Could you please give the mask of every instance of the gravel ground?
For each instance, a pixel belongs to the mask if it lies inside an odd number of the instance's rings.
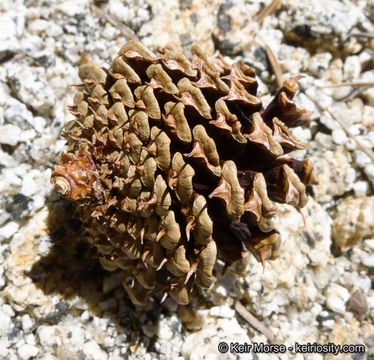
[[[374,81],[374,3],[370,0],[282,1],[277,10],[259,23],[255,17],[271,0],[198,1],[194,0],[135,0],[73,1],[3,0],[0,4],[0,334],[0,359],[95,359],[333,359],[334,354],[304,353],[287,350],[284,354],[252,352],[242,354],[218,353],[218,343],[277,344],[365,344],[365,354],[339,354],[339,359],[374,359],[374,162],[362,149],[374,150],[374,86],[358,87],[317,88],[330,83]],[[69,84],[79,83],[77,69],[84,56],[106,66],[124,42],[136,36],[151,48],[173,44],[188,50],[196,42],[209,52],[219,51],[231,58],[241,58],[256,68],[265,104],[276,89],[276,78],[264,50],[265,44],[271,48],[280,65],[284,78],[304,74],[297,100],[313,112],[310,127],[293,130],[294,137],[308,144],[308,149],[295,153],[297,159],[312,158],[320,184],[313,186],[308,204],[302,211],[305,219],[291,206],[279,206],[277,221],[283,239],[281,255],[276,261],[267,263],[264,272],[260,263],[252,261],[244,278],[238,278],[229,273],[217,277],[216,283],[189,307],[178,307],[170,298],[161,304],[156,301],[143,308],[132,305],[121,286],[121,273],[107,273],[91,258],[87,244],[80,238],[81,230],[76,220],[72,218],[73,206],[52,192],[49,177],[65,144],[59,134],[66,119],[71,119],[66,106],[72,103],[74,89]],[[234,310],[237,300],[260,321],[265,330],[256,330]],[[348,136],[339,122],[350,132]]]

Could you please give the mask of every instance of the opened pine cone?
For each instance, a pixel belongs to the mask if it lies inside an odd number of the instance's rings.
[[[110,271],[120,268],[124,270],[123,284],[133,303],[144,305],[149,297],[157,293],[168,294],[180,304],[189,303],[194,286],[209,288],[214,280],[213,270],[217,257],[238,272],[243,272],[250,252],[261,262],[276,258],[280,249],[280,236],[273,226],[272,219],[277,210],[273,201],[291,204],[299,208],[307,203],[306,185],[315,182],[311,162],[284,157],[287,152],[306,147],[290,135],[289,128],[306,124],[310,113],[295,104],[292,99],[297,89],[298,76],[286,82],[265,108],[256,94],[258,86],[254,70],[241,61],[230,66],[221,55],[210,57],[196,46],[191,49],[194,56],[192,63],[182,54],[168,48],[159,49],[154,55],[137,41],[131,41],[122,47],[108,70],[93,63],[80,65],[79,74],[82,82],[70,110],[76,119],[65,124],[64,134],[68,142],[67,151],[61,154],[62,165],[56,165],[51,180],[62,196],[75,201],[79,217],[103,267]]]

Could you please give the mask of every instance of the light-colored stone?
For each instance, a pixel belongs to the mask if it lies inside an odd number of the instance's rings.
[[[19,42],[16,36],[17,35],[17,31],[15,23],[11,17],[6,14],[2,13],[2,15],[0,18],[0,60],[7,57],[11,55],[20,49]]]
[[[28,141],[35,137],[35,131],[31,130],[23,130],[18,127],[18,126],[10,124],[6,124],[1,126],[0,127],[0,144],[4,144],[8,145],[13,146],[17,145],[19,142],[23,142]]]
[[[37,332],[39,339],[39,340],[43,347],[51,349],[57,345],[61,345],[61,341],[58,335],[58,332],[56,326],[43,325],[39,327],[38,328]]]
[[[19,228],[19,224],[15,221],[10,221],[5,225],[0,228],[0,239],[6,239],[11,237],[17,232]]]
[[[32,71],[19,64],[7,64],[8,77],[14,92],[16,92],[18,97],[22,102],[42,115],[48,116],[50,115],[56,99],[54,98],[52,89],[50,87],[47,81],[44,69],[40,68],[36,68]]]
[[[170,340],[173,336],[173,331],[170,327],[170,322],[168,318],[162,317],[158,322],[157,331],[157,335],[161,342],[162,341],[166,341]]]
[[[351,155],[344,146],[337,146],[335,150],[329,150],[311,156],[311,159],[314,165],[315,174],[320,184],[313,186],[316,201],[327,202],[336,196],[340,196],[348,192],[352,189],[356,176],[356,172],[351,163]]]
[[[23,344],[18,350],[18,354],[21,360],[27,360],[31,358],[36,356],[39,352],[40,351],[38,347],[31,345],[27,344]]]
[[[326,307],[331,310],[335,312],[340,314],[344,314],[346,310],[346,303],[349,299],[350,295],[347,289],[337,284],[332,284],[327,287],[327,288],[325,292],[326,300]]]
[[[86,1],[82,1],[78,2],[73,0],[69,0],[67,1],[62,2],[64,3],[58,4],[55,8],[57,12],[61,12],[66,15],[70,17],[81,14],[85,14],[87,12],[88,2]]]
[[[368,195],[369,189],[369,184],[365,181],[356,181],[353,185],[353,189],[356,197],[360,198],[365,196]]]
[[[22,328],[25,333],[29,332],[29,331],[32,327],[34,323],[29,314],[24,314],[22,317]]]
[[[235,310],[227,306],[215,306],[211,308],[210,309],[210,315],[213,316],[223,318],[230,318],[234,317],[235,313]]]
[[[368,267],[373,268],[374,268],[374,254],[366,256],[365,256],[362,261],[363,264]]]
[[[339,204],[334,220],[332,230],[332,236],[336,246],[343,251],[347,250],[351,247],[359,242],[366,237],[374,237],[374,197],[368,197],[356,198],[348,197]]]
[[[355,55],[351,56],[349,56],[345,59],[343,72],[344,70],[344,79],[347,81],[354,81],[358,79],[360,75],[361,71],[361,62],[359,57]]]
[[[24,130],[28,127],[27,125],[32,123],[33,119],[32,113],[27,109],[26,105],[22,103],[18,100],[12,97],[6,102],[4,113],[4,118],[7,123],[15,125]]]
[[[91,341],[86,342],[83,346],[83,352],[87,355],[85,356],[89,356],[94,360],[106,360],[108,359],[108,355],[103,351],[97,343],[91,340]]]
[[[2,334],[2,336],[6,336],[11,327],[11,317],[5,312],[1,309],[0,312],[0,334]]]
[[[5,359],[9,352],[8,347],[7,349],[8,344],[7,343],[4,339],[0,339],[0,357],[4,358]]]
[[[36,340],[35,335],[31,333],[32,334],[28,334],[24,336],[25,343],[30,345],[35,346],[36,344]]]
[[[340,145],[347,143],[348,139],[348,138],[345,132],[341,129],[334,129],[332,133],[332,138],[335,144]]]
[[[329,68],[329,64],[332,58],[332,54],[330,53],[319,53],[310,58],[310,59],[308,63],[308,70],[314,75],[318,77],[322,74]]]
[[[76,320],[71,319],[67,319],[62,322],[58,328],[58,332],[61,338],[61,346],[59,346],[56,354],[58,357],[58,359],[64,360],[68,360],[72,358],[83,349],[85,343],[86,335],[90,334],[90,329],[88,326],[86,329]]]
[[[246,332],[238,323],[236,319],[220,319],[205,326],[202,330],[188,335],[185,340],[182,347],[182,355],[186,358],[193,360],[197,360],[201,359],[212,360],[216,359],[219,360],[234,359],[235,355],[230,353],[229,351],[225,353],[219,353],[218,348],[219,344],[225,342],[230,347],[230,342],[251,345],[251,341]],[[253,359],[253,354],[250,352],[245,354],[245,359]]]

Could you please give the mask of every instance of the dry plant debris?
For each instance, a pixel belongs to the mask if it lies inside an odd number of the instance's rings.
[[[276,207],[273,202],[287,203],[301,209],[307,202],[306,185],[316,182],[310,160],[300,161],[282,155],[305,146],[290,135],[289,128],[306,124],[309,120],[309,112],[292,101],[299,77],[292,78],[283,84],[270,103],[265,108],[257,95],[257,83],[254,70],[243,62],[229,65],[221,55],[210,57],[197,46],[191,47],[194,57],[191,63],[182,53],[164,47],[154,54],[134,39],[123,46],[109,68],[105,69],[94,63],[80,65],[79,74],[82,81],[70,110],[76,119],[67,123],[64,130],[68,143],[67,151],[61,154],[62,165],[56,166],[51,179],[57,190],[64,197],[75,201],[79,217],[103,267],[110,271],[119,268],[124,270],[123,284],[134,304],[144,305],[149,297],[157,293],[172,296],[180,305],[189,303],[194,286],[209,288],[214,280],[213,270],[217,256],[239,273],[244,271],[250,252],[261,262],[275,258],[279,255],[281,239],[272,222]]]

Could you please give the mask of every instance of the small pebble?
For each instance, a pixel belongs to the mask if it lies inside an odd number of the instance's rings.
[[[4,226],[0,228],[0,239],[5,239],[9,238],[15,234],[18,230],[19,229],[19,225],[18,223],[14,221],[10,221]]]
[[[39,352],[39,351],[38,347],[31,345],[27,344],[23,344],[18,350],[18,354],[21,360],[27,360],[31,358],[36,356]]]
[[[326,291],[326,307],[335,312],[341,314],[345,314],[346,304],[350,296],[349,293],[347,289],[339,285],[335,284],[330,284],[332,285],[329,285]]]
[[[7,334],[10,328],[11,322],[11,317],[5,312],[1,309],[0,312],[0,334],[4,334],[3,335]]]
[[[344,76],[345,80],[350,81],[352,81],[358,79],[361,72],[361,65],[360,58],[357,56],[349,56],[345,59],[343,71],[344,71]]]
[[[353,189],[356,196],[357,197],[363,197],[367,195],[369,190],[369,184],[365,181],[364,181],[358,180],[360,181],[356,181],[353,185]]]
[[[19,142],[21,137],[22,131],[20,128],[14,125],[10,124],[8,124],[0,126],[0,144],[4,144],[14,146]]]
[[[5,341],[6,340],[0,339],[0,358],[6,359],[7,354],[8,356],[9,351],[7,347],[7,345]]]
[[[211,308],[210,309],[210,315],[213,316],[224,318],[231,318],[235,316],[235,310],[234,310],[228,306],[224,305],[225,306],[215,306]]]
[[[83,347],[83,352],[84,352],[86,356],[91,357],[91,359],[96,360],[106,360],[108,359],[108,355],[103,351],[97,343],[91,340],[91,341],[86,342]]]
[[[362,263],[366,266],[372,268],[374,268],[374,254],[370,255],[367,255],[363,258]]]
[[[332,138],[335,144],[339,145],[347,143],[348,139],[347,135],[345,133],[342,129],[334,129],[332,133]]]
[[[88,320],[90,317],[90,315],[88,311],[83,311],[80,317],[83,322],[84,320],[84,322]]]
[[[4,304],[2,307],[2,311],[11,317],[14,317],[15,313],[11,306],[8,304]]]
[[[364,167],[372,162],[371,161],[371,160],[363,151],[359,150],[355,150],[354,152],[355,160],[360,167]]]
[[[359,321],[363,321],[365,319],[367,311],[368,311],[368,303],[364,292],[360,289],[357,289],[351,296],[347,304],[347,310],[353,312]]]
[[[24,314],[22,317],[22,328],[25,333],[26,333],[32,328],[33,324],[33,320],[31,318],[29,314]]]
[[[40,342],[44,348],[52,348],[57,345],[62,343],[61,342],[61,341],[58,335],[57,336],[56,328],[55,326],[43,325],[38,327],[37,332]]]
[[[16,99],[12,97],[7,103],[4,113],[4,119],[7,123],[15,125],[24,130],[26,130],[33,121],[33,116],[31,112],[27,108],[25,104]]]
[[[224,286],[220,285],[218,285],[215,289],[215,293],[223,297],[226,297],[227,295],[227,290]]]
[[[308,69],[310,72],[318,77],[322,74],[328,69],[331,58],[332,60],[332,55],[329,53],[318,53],[309,59],[308,65]]]
[[[31,345],[35,346],[36,345],[36,341],[35,336],[34,334],[28,334],[24,336],[25,343]]]
[[[157,334],[160,341],[166,341],[170,340],[173,336],[173,332],[171,328],[170,327],[169,319],[167,318],[163,318],[159,320],[157,330]]]

